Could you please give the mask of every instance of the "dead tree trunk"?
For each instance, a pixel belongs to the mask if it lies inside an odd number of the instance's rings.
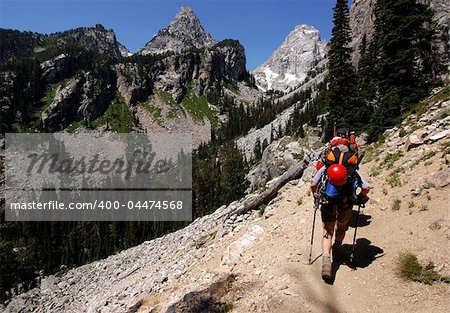
[[[287,183],[292,180],[300,178],[310,162],[310,158],[305,158],[303,161],[293,166],[278,179],[273,185],[259,195],[238,207],[234,210],[228,213],[228,217],[235,214],[243,214],[251,210],[258,209],[261,205],[269,203],[277,194],[280,189]]]

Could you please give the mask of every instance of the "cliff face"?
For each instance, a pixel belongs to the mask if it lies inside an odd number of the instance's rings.
[[[360,57],[359,52],[359,47],[365,34],[369,40],[374,32],[374,25],[375,19],[374,14],[374,10],[377,0],[353,0],[350,10],[350,27],[352,34],[352,40],[350,45],[353,49],[353,63],[356,65]],[[440,25],[447,28],[447,31],[450,36],[450,6],[447,0],[431,0],[430,4],[435,13],[435,19],[438,23]],[[449,45],[450,41],[446,43]]]
[[[230,85],[243,87],[243,83],[247,78],[245,48],[236,40],[227,39],[218,43],[207,33],[191,9],[183,7],[174,20],[138,54],[132,57],[129,51],[118,42],[113,31],[105,29],[100,23],[91,28],[78,28],[46,36],[38,34],[1,30],[6,33],[11,34],[10,43],[16,42],[18,38],[26,39],[35,38],[24,51],[28,51],[26,55],[18,54],[19,49],[7,49],[2,46],[2,55],[9,58],[34,57],[38,62],[33,71],[34,77],[42,83],[41,94],[31,105],[43,113],[37,125],[42,125],[42,130],[50,132],[62,131],[75,122],[77,127],[87,126],[106,112],[115,97],[120,93],[137,123],[136,128],[146,131],[189,131],[194,130],[205,141],[209,141],[211,124],[218,126],[219,113],[215,103],[208,103],[207,99],[211,93],[223,95]],[[13,120],[19,116],[21,108],[15,102],[14,97],[3,97],[1,110]],[[14,79],[14,73],[4,72],[0,81],[0,89],[4,94],[18,89]],[[167,112],[162,117],[156,111]],[[202,130],[198,131],[198,125],[202,125]],[[236,94],[230,92],[234,98]]]
[[[76,45],[88,50],[97,52],[117,60],[121,56],[130,56],[129,50],[117,41],[115,33],[112,29],[106,29],[102,24],[97,24],[93,27],[83,27],[47,35],[36,33],[5,29],[0,29],[0,35],[2,43],[0,49],[0,63],[5,62],[13,57],[21,58],[35,55],[39,56],[51,51],[61,48],[68,44]]]
[[[139,53],[143,55],[150,54],[160,54],[168,51],[179,52],[193,48],[201,49],[213,46],[216,42],[209,33],[205,31],[201,23],[190,7],[182,7],[180,12],[176,16],[174,20],[166,27],[160,30],[156,36],[151,39]]]
[[[304,82],[310,70],[325,57],[326,42],[321,40],[319,31],[313,27],[308,25],[298,25],[286,38],[279,48],[261,65],[253,72],[258,86],[263,90],[267,90],[271,89],[285,92],[289,89],[297,86]]]
[[[376,0],[353,0],[350,10],[350,26],[352,39],[350,45],[353,49],[352,59],[354,64],[356,64],[360,57],[359,52],[359,47],[365,34],[369,41],[374,32],[374,17],[373,10],[376,4]]]

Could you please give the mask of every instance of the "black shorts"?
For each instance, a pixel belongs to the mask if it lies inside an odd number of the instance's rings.
[[[352,215],[352,205],[350,204],[337,204],[333,203],[329,202],[331,203],[326,203],[321,205],[321,216],[322,222],[326,223],[338,221],[339,223],[348,222],[350,219]]]

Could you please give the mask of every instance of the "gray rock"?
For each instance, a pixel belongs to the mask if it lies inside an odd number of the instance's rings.
[[[430,187],[430,185],[428,181],[426,180],[424,180],[414,187],[411,191],[412,195],[417,196],[425,189],[429,189]]]
[[[441,188],[445,187],[450,184],[450,168],[446,168],[436,173],[430,177],[428,179],[429,184],[434,187],[437,188]]]
[[[67,127],[71,122],[83,121],[87,124],[103,114],[111,102],[115,94],[115,74],[111,71],[103,72],[87,72],[74,78],[64,87],[59,86],[57,90],[53,101],[43,114],[42,119],[44,130],[50,132],[59,131]]]
[[[55,83],[65,78],[70,75],[71,71],[70,64],[71,62],[69,57],[65,54],[61,54],[50,60],[44,62],[39,65],[42,71],[42,75],[41,76],[44,81],[49,84]]]
[[[151,39],[139,53],[144,55],[152,53],[160,54],[169,51],[180,52],[191,48],[195,48],[199,49],[213,46],[216,42],[209,33],[206,32],[199,20],[190,7],[182,7],[180,12],[176,16],[174,20],[165,28],[159,31],[157,35]]]
[[[353,52],[352,57],[354,65],[357,64],[360,57],[359,52],[359,48],[365,34],[369,43],[374,31],[374,25],[375,19],[374,14],[374,10],[377,0],[353,0],[350,10],[350,18],[349,22],[352,35],[352,40],[349,46],[352,48]],[[450,24],[450,7],[448,4],[448,0],[431,0],[430,3],[435,13],[435,20],[442,26],[447,27],[450,36],[450,31],[448,28]],[[440,46],[441,52],[445,53],[445,47],[441,46],[446,44],[442,43]],[[446,42],[447,46],[449,42]]]
[[[424,144],[424,143],[416,134],[412,134],[410,135],[409,135],[405,142],[405,150],[408,151],[419,146]]]
[[[445,138],[450,138],[450,129],[449,129],[442,131],[436,134],[431,136],[424,141],[429,144],[430,144]]]
[[[233,265],[237,263],[241,256],[244,251],[252,246],[258,237],[264,233],[264,229],[258,224],[253,224],[245,234],[240,238],[228,246],[225,252],[222,257],[222,265]]]

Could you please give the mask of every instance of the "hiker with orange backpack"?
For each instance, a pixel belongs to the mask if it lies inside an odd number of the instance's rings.
[[[335,137],[330,141],[330,146],[326,151],[324,159],[317,163],[317,172],[311,182],[311,189],[320,204],[321,218],[323,223],[322,254],[322,279],[327,280],[332,279],[331,256],[332,251],[335,260],[341,256],[341,246],[347,230],[349,221],[352,215],[352,209],[354,204],[365,204],[368,200],[367,194],[370,188],[367,182],[361,174],[357,171],[361,157],[358,153],[358,147],[354,136],[344,129],[335,131]],[[336,223],[337,225],[334,244],[333,244],[333,237]]]

